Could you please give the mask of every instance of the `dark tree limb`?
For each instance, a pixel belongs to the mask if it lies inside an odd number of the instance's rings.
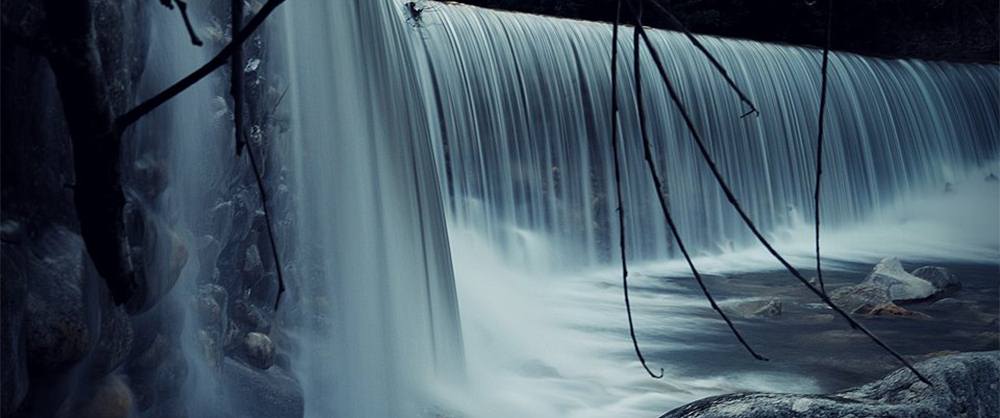
[[[758,229],[738,201],[713,160],[690,115],[680,98],[679,94],[670,80],[660,57],[645,31],[639,25],[637,29],[646,45],[672,100],[682,117],[703,158],[726,197],[731,206],[735,209],[744,223],[757,239],[767,250],[784,268],[837,313],[845,319],[854,329],[859,330],[910,370],[923,382],[932,385],[930,381],[914,368],[911,363],[877,337],[830,300],[828,296],[814,286],[793,266],[786,259],[780,255]],[[636,14],[630,0],[625,0],[630,8]]]
[[[622,282],[630,335],[636,355],[646,372],[653,378],[658,379],[663,377],[664,372],[661,367],[659,375],[655,374],[648,366],[637,342],[631,310],[628,288],[628,275],[626,249],[626,242],[624,218],[624,211],[621,182],[618,133],[618,117],[619,109],[617,95],[617,70],[618,38],[621,4],[621,0],[617,0],[616,17],[613,29],[611,64],[612,105],[611,122],[612,130],[611,134],[615,177],[619,231],[619,238],[620,254],[622,265]]]
[[[827,100],[829,54],[831,45],[832,18],[833,12],[833,0],[827,0],[826,41],[822,56],[820,102],[818,118],[818,123],[814,204],[815,245],[817,277],[821,292],[826,293],[822,272],[821,263],[820,240],[820,198],[823,155],[825,111]]]
[[[660,208],[672,234],[692,273],[704,295],[712,307],[726,323],[731,331],[743,347],[757,360],[768,361],[768,359],[757,353],[742,336],[733,323],[718,305],[708,289],[688,252],[670,212],[664,191],[663,183],[655,165],[651,143],[646,127],[646,115],[643,102],[641,82],[640,41],[640,29],[642,25],[641,19],[637,13],[633,35],[633,53],[635,96],[638,113],[639,125],[643,142],[644,156],[651,179],[653,183]]]
[[[707,58],[729,85],[737,94],[742,102],[748,106],[749,110],[742,115],[741,118],[745,117],[751,114],[759,114],[758,110],[754,104],[743,91],[739,88],[723,66],[687,28],[676,16],[660,3],[656,0],[649,0],[657,9],[667,17],[676,28],[683,32],[695,47]]]
[[[138,308],[132,303],[140,289],[133,266],[123,219],[125,199],[120,180],[120,131],[115,129],[111,99],[104,79],[101,60],[97,47],[91,3],[85,0],[45,0],[47,42],[46,56],[54,74],[72,142],[75,178],[73,190],[75,206],[82,236],[88,252],[98,272],[106,282],[116,304],[126,304],[130,312]]]
[[[231,60],[231,66],[230,77],[231,85],[230,92],[233,99],[234,133],[236,156],[240,155],[245,144],[242,137],[243,127],[243,69],[242,44],[235,46]],[[243,4],[243,0],[231,0],[231,33],[236,34],[242,26]]]
[[[244,142],[251,166],[259,192],[263,212],[265,218],[266,230],[270,245],[272,256],[274,260],[276,273],[278,281],[278,291],[275,299],[274,310],[277,311],[282,294],[286,291],[285,282],[273,230],[272,221],[270,214],[269,205],[264,183],[251,143],[244,138]]]
[[[190,74],[151,98],[143,102],[119,117],[115,121],[115,127],[119,130],[123,130],[145,115],[197,82],[227,62],[227,61],[243,42],[250,37],[253,33],[284,0],[268,0],[261,8],[247,23],[242,30],[234,33],[233,38],[219,53],[206,63]]]

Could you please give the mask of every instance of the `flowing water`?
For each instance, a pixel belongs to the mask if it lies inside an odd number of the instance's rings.
[[[292,369],[304,388],[308,417],[467,416],[650,416],[699,397],[740,389],[814,391],[821,387],[806,374],[755,372],[680,379],[668,356],[654,355],[651,361],[668,372],[665,380],[647,379],[630,352],[613,247],[618,238],[609,136],[610,25],[492,11],[466,6],[427,2],[422,25],[411,22],[401,1],[288,2],[269,21],[278,37],[275,67],[287,72],[290,135],[271,145],[287,174],[293,221],[280,232],[283,251],[294,248],[287,300],[295,300]],[[832,55],[823,200],[824,243],[832,260],[867,262],[889,255],[996,263],[998,188],[981,177],[997,169],[1000,95],[997,67]],[[722,172],[754,220],[796,264],[810,265],[813,169],[820,53],[811,49],[705,37],[701,39],[757,104],[761,116],[740,118],[746,109],[704,58],[678,33],[649,31]],[[620,62],[627,254],[637,265],[635,307],[641,343],[655,352],[690,344],[679,338],[718,325],[685,313],[705,306],[701,299],[674,294],[675,285],[649,277],[686,275],[664,226],[642,158],[633,97],[631,28],[621,28]],[[758,250],[711,177],[646,54],[641,66],[656,162],[666,180],[671,209],[700,266],[711,272],[768,270],[777,266]],[[227,134],[210,130],[213,108],[189,110],[213,101],[214,86],[184,92],[158,120],[171,129],[171,187],[160,206],[181,224],[194,223],[212,199],[205,185],[233,175]],[[206,58],[185,50],[163,56],[192,58],[155,62],[165,80],[175,78]],[[163,49],[185,44],[183,32],[163,30]]]

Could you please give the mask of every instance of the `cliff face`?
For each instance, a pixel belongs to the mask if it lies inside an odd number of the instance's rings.
[[[877,0],[873,1],[839,1],[835,3],[832,41],[833,49],[869,55],[896,58],[915,58],[964,62],[997,62],[1000,57],[1000,40],[998,26],[998,2],[989,0]],[[658,0],[677,16],[692,32],[789,44],[821,46],[825,43],[826,0]],[[610,21],[614,19],[616,0],[462,0],[462,2],[479,6],[589,20]],[[673,26],[659,12],[648,6],[643,20],[645,25],[673,30]],[[627,22],[627,10],[623,4],[623,22]]]
[[[2,417],[164,417],[200,415],[209,407],[190,403],[194,389],[215,400],[223,396],[191,384],[209,380],[240,402],[215,406],[236,415],[302,416],[301,390],[288,371],[287,343],[273,307],[274,276],[254,179],[243,159],[228,163],[241,168],[215,190],[204,224],[182,226],[159,208],[169,184],[167,140],[154,128],[105,137],[101,127],[137,104],[148,55],[165,53],[150,50],[150,9],[161,4],[137,0],[46,1],[12,0],[3,2],[2,135],[2,272],[0,276],[2,308]],[[255,133],[270,132],[272,121],[266,121],[278,95],[255,67],[246,80],[246,115],[268,185],[281,178]],[[101,267],[124,253],[136,274],[128,291],[116,294],[114,277]],[[211,9],[197,10],[207,20],[226,22],[229,17],[227,2],[214,2]],[[248,59],[264,57],[267,37],[260,34],[245,49]],[[123,230],[115,232],[90,222],[106,218]],[[219,49],[229,36],[213,37],[205,48]],[[119,237],[128,248],[123,253],[107,245]],[[218,97],[228,98],[228,85],[214,85]],[[285,222],[288,212],[278,207],[276,217]],[[116,203],[110,191],[118,190],[123,202]],[[99,208],[97,217],[85,215],[88,208]],[[234,231],[223,236],[214,230],[220,228]],[[95,234],[112,240],[87,240]]]

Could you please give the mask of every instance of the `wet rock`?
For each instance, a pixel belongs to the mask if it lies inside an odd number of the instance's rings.
[[[889,302],[863,310],[865,307],[858,311],[852,312],[853,313],[861,313],[865,315],[874,316],[899,317],[904,317],[918,319],[930,319],[930,316],[922,313],[908,310],[893,303]]]
[[[275,354],[275,348],[273,343],[267,335],[255,332],[250,332],[243,338],[243,347],[248,363],[255,367],[262,369],[268,369],[274,364]]]
[[[223,370],[222,380],[228,396],[234,409],[229,412],[229,416],[235,416],[281,418],[301,418],[304,413],[304,401],[301,387],[298,382],[280,368],[273,367],[267,370],[261,370],[249,367],[240,362],[227,358]]]
[[[54,372],[66,370],[84,357],[88,351],[93,337],[87,323],[87,313],[84,308],[82,290],[83,242],[79,236],[62,227],[48,229],[35,243],[26,262],[26,275],[29,281],[24,325],[29,369],[41,372]]]
[[[768,299],[757,299],[740,301],[728,302],[721,304],[725,312],[734,316],[742,318],[772,318],[780,316],[782,312],[782,304],[781,300],[774,298]]]
[[[140,291],[127,303],[126,308],[131,315],[145,312],[154,307],[173,288],[180,276],[181,271],[188,259],[188,250],[179,234],[167,225],[164,221],[153,215],[146,213],[144,223],[143,272],[140,276],[139,283]]]
[[[913,271],[912,275],[923,279],[931,283],[938,291],[938,293],[952,292],[961,289],[961,283],[956,275],[952,273],[946,268],[933,266],[923,266]]]
[[[888,292],[885,288],[868,284],[861,284],[837,288],[830,293],[830,298],[833,303],[847,312],[855,313],[891,302]]]
[[[114,375],[109,375],[96,384],[92,392],[85,399],[77,401],[73,408],[64,416],[72,416],[82,418],[129,418],[134,404],[132,392],[120,376]]]
[[[97,377],[106,375],[114,370],[124,363],[131,351],[134,338],[134,334],[130,319],[126,313],[124,307],[111,304],[103,304],[102,309],[100,335],[91,355],[90,365],[91,375]]]
[[[195,301],[199,322],[204,326],[208,327],[217,332],[221,332],[227,320],[227,314],[226,310],[228,295],[224,288],[220,286],[212,284],[207,284],[199,286]]]
[[[916,367],[932,382],[933,386],[923,383],[908,369],[900,369],[875,382],[845,391],[828,395],[812,395],[765,393],[739,393],[706,398],[665,413],[661,418],[704,418],[721,417],[757,418],[812,417],[819,418],[879,416],[901,418],[1000,417],[1000,393],[997,389],[997,383],[1000,379],[1000,352],[993,352],[966,353],[935,358],[918,363]]]
[[[197,331],[197,341],[201,354],[209,368],[213,368],[218,367],[222,359],[223,355],[221,344],[221,337],[219,334],[203,329]]]
[[[250,304],[243,300],[239,300],[233,304],[232,311],[232,318],[239,324],[242,329],[252,332],[256,332],[264,334],[269,334],[271,330],[271,322],[262,310],[254,305]]]
[[[29,383],[23,325],[28,287],[23,265],[26,255],[24,250],[18,246],[4,243],[0,252],[2,271],[0,275],[0,316],[3,320],[3,325],[0,329],[0,363],[0,377],[2,397],[0,401],[0,415],[9,417],[26,396]]]
[[[893,302],[916,301],[927,299],[937,293],[937,289],[928,281],[906,272],[897,258],[891,257],[879,262],[863,283],[886,289],[890,298]]]

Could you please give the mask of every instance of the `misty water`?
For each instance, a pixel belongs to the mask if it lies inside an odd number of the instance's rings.
[[[555,417],[653,416],[701,397],[742,390],[804,392],[832,390],[830,382],[808,371],[755,365],[707,309],[707,301],[691,291],[689,274],[665,227],[642,158],[632,87],[632,28],[623,26],[619,42],[626,232],[638,340],[653,367],[665,369],[663,380],[650,380],[632,354],[620,283],[610,138],[610,25],[432,3],[416,25],[399,1],[350,2],[288,1],[267,21],[277,50],[264,65],[287,76],[289,135],[269,144],[289,185],[286,196],[295,220],[277,233],[290,269],[287,302],[298,306],[282,314],[294,345],[290,368],[304,389],[306,417],[385,417],[390,416]],[[832,56],[822,201],[824,258],[832,276],[856,282],[881,258],[895,256],[909,262],[962,264],[988,276],[998,261],[1000,192],[985,176],[1000,172],[1000,92],[997,66],[878,59],[837,53]],[[751,216],[785,256],[807,272],[813,266],[812,197],[820,50],[700,36],[761,111],[744,119],[742,103],[704,57],[678,32],[649,31],[723,174]],[[762,273],[765,281],[793,281],[754,241],[716,185],[644,51],[644,90],[657,164],[666,179],[670,206],[700,270],[711,275]],[[226,138],[207,148],[203,139],[228,137],[212,130],[211,92],[192,89],[148,121],[148,129],[170,125],[171,189],[155,211],[180,223],[193,223],[211,206],[210,187],[237,167],[215,164],[232,146]],[[179,52],[156,64],[163,80],[175,79],[206,58]],[[191,400],[213,403],[211,377],[194,372]],[[736,364],[730,368],[691,372],[690,358],[675,353],[706,349],[697,361]],[[156,31],[165,50],[183,44],[184,32],[173,24]],[[766,353],[770,342],[751,331],[755,344]],[[755,297],[723,291],[726,300]]]

